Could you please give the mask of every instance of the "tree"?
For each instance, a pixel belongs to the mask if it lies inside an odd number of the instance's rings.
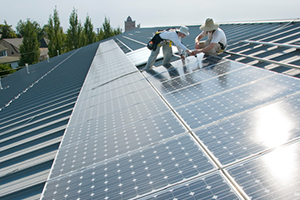
[[[9,65],[11,64],[0,64],[0,74],[1,78],[3,76],[5,76],[12,73],[16,71],[17,70],[11,69],[13,68]]]
[[[69,21],[70,25],[68,30],[67,31],[67,41],[66,43],[67,51],[72,51],[70,50],[76,49],[84,45],[84,41],[82,33],[83,29],[80,22],[78,21],[78,17],[77,12],[74,7],[73,10],[70,16]]]
[[[37,37],[38,41],[44,37],[45,37],[45,33],[43,28],[40,27],[40,23],[39,25],[38,22],[34,21],[32,22],[33,28],[34,28],[36,33],[37,33]],[[24,21],[20,20],[17,25],[16,30],[17,30],[17,34],[22,37],[23,37],[25,33],[24,34],[25,27],[27,23],[28,22],[22,22]]]
[[[119,25],[117,29],[114,29],[114,35],[118,35],[122,33],[122,31],[120,27],[119,28]]]
[[[123,32],[121,30],[119,27],[117,29],[113,29],[110,24],[110,20],[106,17],[105,16],[104,24],[103,22],[101,29],[100,27],[100,31],[98,35],[98,40],[101,40],[109,38],[115,35],[117,35]]]
[[[36,24],[27,19],[27,21],[22,27],[23,42],[20,46],[20,51],[21,55],[19,63],[19,66],[24,66],[26,62],[27,63],[30,65],[38,62],[39,60],[38,61],[40,54],[39,48],[40,44],[38,41],[37,37]]]
[[[4,24],[0,24],[0,34],[3,36],[0,38],[17,38],[17,35],[16,34],[11,27],[12,27],[12,25],[8,25],[6,20],[4,20]]]
[[[84,30],[86,41],[85,45],[86,43],[86,45],[91,44],[95,42],[96,42],[96,35],[94,31],[93,30],[93,26],[91,22],[91,20],[88,15],[86,18],[86,20],[84,24]]]
[[[54,11],[53,18],[52,20],[52,15],[50,15],[47,26],[44,26],[48,35],[48,39],[50,40],[48,44],[48,53],[50,57],[53,57],[57,55],[57,50],[61,54],[65,52],[64,44],[65,38],[62,27],[60,27],[60,22],[57,8],[56,6]]]
[[[102,26],[103,30],[104,33],[103,38],[104,39],[111,37],[114,35],[113,32],[112,28],[110,24],[110,20],[106,17],[105,16],[105,20]]]

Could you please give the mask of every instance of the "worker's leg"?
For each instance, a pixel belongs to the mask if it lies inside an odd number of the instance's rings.
[[[221,49],[221,45],[220,44],[216,44],[211,50],[205,53],[205,55],[212,55],[217,56],[218,54],[219,51],[220,53]]]
[[[176,68],[175,68],[170,64],[173,52],[172,51],[172,46],[170,46],[170,43],[165,43],[167,44],[163,45],[163,56],[164,54],[163,66],[167,69],[169,74],[170,74],[171,77],[175,77],[180,75],[179,74]]]
[[[160,47],[158,45],[155,51],[152,50],[150,55],[148,59],[148,61],[146,65],[144,70],[148,71],[148,70],[152,69],[158,55],[160,51]]]
[[[203,42],[205,41],[200,41],[202,42],[198,42],[200,43],[195,45],[195,49],[201,49],[205,47],[205,42],[207,41]]]
[[[171,47],[169,42],[168,42],[162,46],[163,50],[163,57],[164,55],[163,63],[162,63],[164,67],[168,68],[170,66],[170,62],[172,57],[173,52],[172,51],[172,47]]]

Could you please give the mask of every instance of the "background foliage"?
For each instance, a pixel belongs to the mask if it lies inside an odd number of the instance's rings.
[[[93,43],[122,33],[122,31],[119,27],[115,29],[110,26],[110,19],[105,16],[105,18],[101,28],[99,28],[97,33],[93,30],[94,28],[91,18],[87,15],[85,21],[82,25],[78,18],[77,10],[74,7],[69,19],[69,27],[65,33],[60,24],[59,13],[56,6],[52,14],[49,17],[48,23],[42,27],[38,22],[27,19],[26,23],[21,20],[17,23],[16,31],[12,30],[12,25],[7,24],[6,20],[4,20],[4,24],[0,24],[0,40],[6,38],[23,38],[23,43],[20,47],[21,59],[20,57],[19,67],[24,67],[25,63],[32,64],[37,63],[39,58],[40,53],[39,48],[40,44],[38,41],[44,38],[49,39],[48,48],[48,54],[50,58],[58,55]],[[12,73],[14,72],[9,65],[4,65],[0,65],[1,76],[7,73]],[[9,71],[6,67],[10,67]]]

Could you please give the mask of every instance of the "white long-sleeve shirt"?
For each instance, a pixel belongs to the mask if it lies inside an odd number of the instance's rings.
[[[175,44],[178,49],[179,54],[181,54],[187,50],[187,49],[181,42],[181,38],[179,38],[177,32],[176,34],[176,30],[172,29],[171,30],[165,31],[164,30],[161,34],[160,32],[160,37],[165,40],[170,40]]]

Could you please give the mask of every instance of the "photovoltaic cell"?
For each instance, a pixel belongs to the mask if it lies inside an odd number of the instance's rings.
[[[181,106],[198,100],[206,98],[219,93],[222,93],[241,86],[246,85],[261,78],[274,75],[274,74],[268,72],[264,70],[258,69],[251,67],[246,67],[239,70],[235,70],[226,74],[219,76],[211,77],[213,78],[204,79],[198,82],[194,82],[181,88],[177,88],[169,93],[164,95],[165,97],[172,106],[175,107]],[[220,67],[222,68],[222,66],[215,66],[215,68]],[[175,79],[179,82],[180,78]]]
[[[185,199],[229,199],[242,199],[234,193],[226,183],[224,179],[217,173],[213,173],[212,175],[205,176],[197,179],[168,189],[161,192],[155,193],[154,195],[150,195],[141,199],[158,200],[162,200]]]
[[[224,166],[237,161],[254,155],[293,140],[300,137],[300,107],[298,106],[300,102],[300,94],[298,94],[293,96],[285,98],[277,102],[251,111],[232,118],[228,118],[204,128],[195,131],[196,135],[204,142],[209,149],[218,159]]]
[[[209,161],[205,155],[189,136],[183,136],[165,142],[124,155],[114,159],[103,161],[86,169],[68,175],[61,178],[57,178],[48,183],[47,189],[44,198],[49,199],[55,198],[60,199],[66,198],[73,199],[79,198],[82,199],[90,198],[101,199],[109,198],[114,199],[126,199],[138,197],[142,195],[162,188],[214,169],[213,165]],[[227,187],[227,193],[230,193],[228,186]]]
[[[300,169],[300,144],[298,141],[297,143],[277,149],[270,153],[249,161],[241,163],[229,168],[228,171],[234,178],[237,182],[243,188],[250,198],[255,199],[300,199],[300,179],[299,175]]]
[[[65,136],[64,141],[68,140],[69,136],[73,136],[73,143],[76,136],[75,132],[79,134],[85,133],[86,137],[91,137],[98,134],[102,132],[108,131],[131,123],[139,123],[144,120],[150,116],[154,116],[158,113],[169,111],[169,108],[163,103],[161,99],[155,98],[150,99],[134,103],[134,101],[125,101],[126,99],[120,98],[111,101],[107,101],[91,107],[85,109],[78,113],[74,113],[73,117],[74,125],[71,125],[67,128],[75,134],[69,134]],[[124,101],[118,101],[123,99]]]
[[[182,116],[192,129],[198,128],[211,123],[236,114],[241,113],[254,108],[282,98],[295,92],[291,89],[289,89],[289,85],[293,82],[288,78],[290,77],[279,79],[280,74],[274,76],[265,78],[242,86],[228,91],[223,93],[217,93],[216,95],[197,101],[185,105],[177,109],[178,113]],[[300,87],[298,84],[296,88]]]
[[[52,171],[51,178],[65,174],[94,164],[100,161],[109,159],[134,150],[156,143],[160,141],[187,132],[184,128],[169,111],[138,122],[127,125],[120,126],[120,128],[107,127],[111,130],[103,132],[99,131],[96,137],[86,137],[86,134],[97,132],[94,130],[85,130],[81,131],[82,135],[78,136],[73,145],[73,139],[74,135],[70,133],[70,137],[64,138],[64,144],[65,148],[61,148],[57,155],[57,159]],[[89,127],[102,127],[93,124]],[[72,141],[67,142],[67,138],[68,138]],[[74,133],[75,131],[78,129],[74,129]],[[70,145],[66,146],[69,143]]]

